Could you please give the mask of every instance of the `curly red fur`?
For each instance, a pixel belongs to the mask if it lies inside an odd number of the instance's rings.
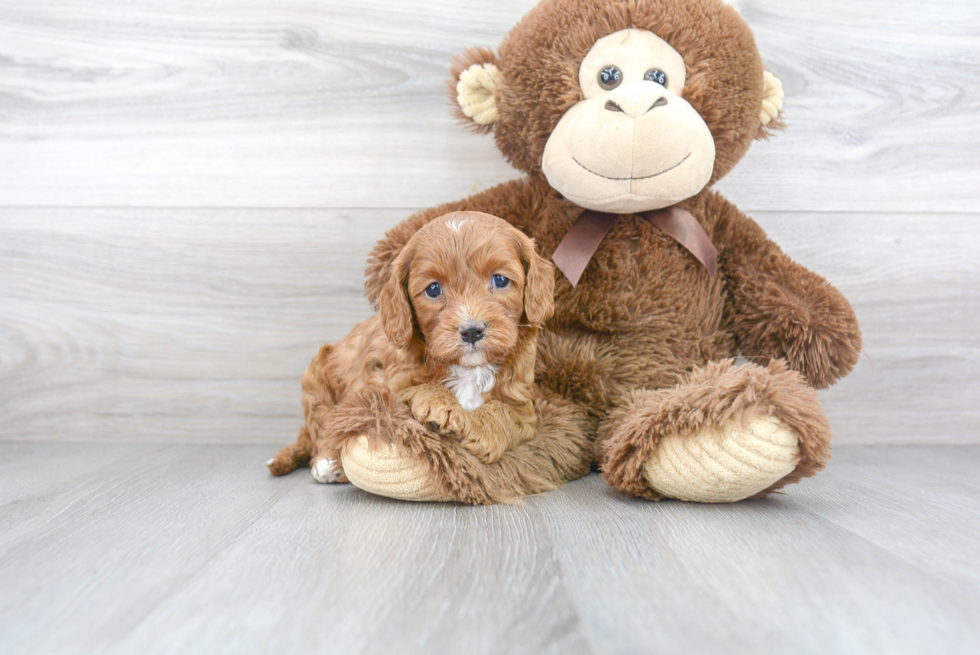
[[[533,240],[498,218],[472,211],[447,214],[414,234],[391,265],[389,279],[379,294],[380,315],[359,324],[343,341],[322,348],[303,376],[303,404],[305,423],[296,442],[282,449],[267,466],[277,476],[321,458],[339,460],[344,440],[364,434],[389,442],[413,413],[443,436],[453,437],[483,461],[494,462],[507,450],[534,438],[536,423],[532,394],[535,351],[540,326],[553,314],[554,268],[535,252]],[[496,366],[493,387],[483,392],[483,405],[468,412],[444,385],[456,367],[484,366]],[[462,339],[461,330],[470,323],[482,325],[482,338],[470,344]],[[438,283],[440,294],[432,298],[426,290]],[[500,288],[492,280],[501,275],[509,282]]]

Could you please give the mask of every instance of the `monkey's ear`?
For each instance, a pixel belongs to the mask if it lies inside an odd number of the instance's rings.
[[[404,348],[409,345],[414,334],[414,325],[412,308],[409,300],[407,287],[409,267],[414,254],[412,247],[405,247],[392,264],[389,278],[381,289],[378,302],[382,327],[390,343],[397,348]]]
[[[765,138],[769,136],[772,130],[781,129],[783,125],[779,118],[783,108],[784,92],[780,80],[769,71],[765,71],[763,79],[763,99],[760,114],[760,128],[758,138]]]
[[[503,75],[498,57],[491,49],[476,47],[466,51],[453,61],[449,86],[449,94],[455,108],[455,115],[473,129],[479,132],[490,132],[498,118],[496,98],[497,90]]]

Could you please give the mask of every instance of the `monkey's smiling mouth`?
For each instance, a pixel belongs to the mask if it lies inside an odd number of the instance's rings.
[[[587,167],[579,161],[573,156],[573,161],[583,169],[592,174],[602,178],[617,181],[635,181],[653,178],[669,172],[675,169],[681,165],[690,157],[692,153],[689,153],[676,164],[666,169],[654,174],[640,177],[611,177],[603,175],[592,170]]]

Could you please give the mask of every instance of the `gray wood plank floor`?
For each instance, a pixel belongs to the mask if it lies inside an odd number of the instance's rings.
[[[980,566],[977,562],[980,447],[840,447],[826,473],[765,501],[719,506],[633,501],[610,490],[596,474],[515,506],[476,508],[437,504],[409,504],[375,497],[346,485],[320,486],[301,473],[274,480],[261,465],[274,446],[249,445],[0,443],[0,649],[7,655],[59,653],[730,653],[975,653],[980,651]]]

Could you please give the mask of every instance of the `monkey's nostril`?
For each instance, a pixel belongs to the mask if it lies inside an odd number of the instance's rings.
[[[611,111],[625,113],[623,109],[615,102],[612,100],[608,100],[605,104],[605,109]]]
[[[668,100],[662,97],[655,102],[647,111],[651,111],[656,108],[668,105]]]

